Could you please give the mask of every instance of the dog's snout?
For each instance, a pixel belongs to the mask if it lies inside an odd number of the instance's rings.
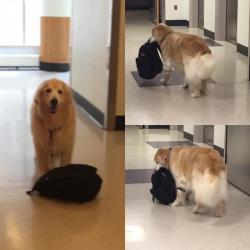
[[[155,37],[153,35],[149,40],[150,43],[152,43],[156,41]]]
[[[56,98],[52,98],[50,102],[50,103],[52,107],[56,107],[58,103],[58,100]]]

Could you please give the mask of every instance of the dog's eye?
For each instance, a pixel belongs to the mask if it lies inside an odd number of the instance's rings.
[[[63,91],[62,90],[58,90],[59,95],[60,94],[63,94]]]
[[[52,91],[49,87],[47,90],[46,88],[46,93],[50,93]]]

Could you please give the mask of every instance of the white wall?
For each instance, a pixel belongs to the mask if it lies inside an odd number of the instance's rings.
[[[187,14],[186,6],[187,4],[186,2],[190,0],[166,0],[165,3],[165,15],[166,15],[165,19],[168,20],[186,20]],[[178,6],[177,10],[174,10],[174,5],[176,5]]]
[[[204,28],[210,31],[215,32],[215,0],[204,0]]]
[[[249,39],[249,0],[238,0],[238,14],[237,33],[237,43],[248,47]]]
[[[214,145],[218,146],[224,149],[225,147],[225,142],[226,130],[226,126],[224,125],[215,125],[214,128]]]
[[[189,8],[190,4],[189,6],[189,0],[184,0],[184,5],[185,5],[184,9],[185,7],[184,11],[184,15],[185,17],[184,18],[185,20],[189,20]]]
[[[72,8],[72,0],[42,0],[42,16],[67,17],[71,16]]]
[[[105,114],[107,113],[108,83],[107,56],[108,52],[107,46],[108,40],[108,30],[110,23],[109,15],[111,15],[110,10],[110,0],[73,0],[72,29],[73,29],[72,48],[71,84],[71,87],[94,105]]]
[[[193,135],[194,133],[194,126],[192,125],[184,125],[184,131]]]

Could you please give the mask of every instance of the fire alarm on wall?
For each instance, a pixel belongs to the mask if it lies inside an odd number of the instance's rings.
[[[174,5],[174,10],[177,10],[178,8],[178,6],[176,5]]]

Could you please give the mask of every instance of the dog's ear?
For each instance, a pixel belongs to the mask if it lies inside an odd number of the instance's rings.
[[[71,89],[65,82],[61,81],[62,86],[64,91],[67,102],[72,102],[73,98],[72,97],[72,90]]]
[[[158,159],[160,151],[160,149],[158,149],[155,154],[154,157],[154,161],[157,165],[158,163]]]
[[[168,148],[166,149],[164,149],[164,160],[167,168],[170,168],[170,149]]]
[[[34,103],[38,106],[40,106],[41,102],[41,98],[43,89],[47,86],[48,81],[44,81],[38,88],[35,94],[34,99]]]

